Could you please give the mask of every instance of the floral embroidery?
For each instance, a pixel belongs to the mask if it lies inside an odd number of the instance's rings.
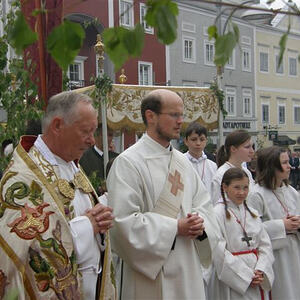
[[[25,202],[25,206],[21,210],[21,216],[7,226],[12,227],[11,232],[14,232],[21,238],[28,240],[35,238],[39,234],[46,232],[49,227],[49,215],[55,213],[51,211],[45,212],[43,211],[45,207],[47,207],[50,205],[48,203],[44,203],[34,208],[29,207]]]
[[[25,183],[20,181],[14,183],[8,187],[5,193],[4,199],[2,198],[3,192],[3,186],[9,179],[18,174],[17,172],[10,172],[5,173],[1,182],[0,191],[0,219],[4,214],[5,210],[8,208],[21,210],[24,206],[18,203],[14,200],[19,199],[17,200],[23,199],[29,196],[29,200],[36,206],[42,204],[44,195],[41,187],[37,182],[33,180],[30,187]]]
[[[18,174],[17,172],[13,172],[9,171],[5,173],[4,174],[1,181],[0,190],[0,219],[4,214],[6,208],[20,209],[23,205],[17,204],[14,200],[14,198],[20,199],[27,196],[29,192],[29,188],[28,187],[25,183],[17,182],[8,188],[5,194],[5,198],[3,200],[3,188],[7,181],[14,176]],[[17,191],[16,193],[14,192]]]
[[[72,253],[70,257],[68,257],[67,253],[62,243],[61,236],[61,224],[57,220],[56,227],[52,232],[54,238],[50,238],[45,240],[40,236],[37,237],[39,241],[41,248],[45,258],[37,251],[30,247],[29,250],[29,255],[30,259],[29,263],[34,272],[38,288],[41,292],[45,292],[50,289],[53,289],[59,299],[80,299],[80,294],[78,288],[78,282],[76,277],[77,269],[76,261],[74,251]]]
[[[60,179],[56,173],[54,166],[49,163],[41,154],[35,147],[32,147],[32,151],[37,160],[37,163],[40,169],[43,173],[47,180],[55,189],[60,200],[63,204],[63,205],[65,216],[69,221],[74,218],[75,214],[73,205],[71,199],[67,197],[66,197],[63,192],[62,194],[59,188],[59,183],[61,183]],[[69,185],[68,181],[66,185]]]
[[[30,191],[29,200],[35,205],[41,205],[44,201],[43,202],[44,194],[42,193],[42,189],[41,187],[37,182],[33,180],[30,186]]]

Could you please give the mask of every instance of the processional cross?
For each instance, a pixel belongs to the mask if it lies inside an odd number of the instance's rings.
[[[172,185],[171,188],[171,193],[175,196],[177,196],[178,189],[183,191],[184,187],[184,185],[181,181],[180,183],[181,175],[176,169],[174,176],[170,173],[168,177],[169,183],[170,181]]]

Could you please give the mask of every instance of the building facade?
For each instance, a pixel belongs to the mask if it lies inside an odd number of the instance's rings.
[[[122,66],[127,78],[126,84],[151,85],[166,85],[166,61],[165,46],[159,42],[154,34],[154,29],[148,26],[144,20],[146,12],[145,0],[106,0],[96,1],[92,0],[82,1],[75,4],[73,0],[65,0],[63,16],[68,19],[82,24],[85,28],[86,36],[83,46],[73,64],[69,65],[68,74],[71,88],[76,88],[91,85],[90,78],[95,77],[98,69],[96,56],[94,49],[97,33],[101,34],[105,28],[117,26],[122,26],[128,29],[134,28],[135,24],[139,22],[144,26],[145,33],[144,48],[140,57],[130,59]],[[121,151],[137,141],[135,133],[125,131],[121,133],[121,138],[116,140],[117,151]],[[104,68],[104,72],[110,76],[114,83],[119,83],[120,70],[115,73],[114,66],[105,53]]]
[[[300,53],[300,28],[299,17],[291,18],[291,31],[287,38],[286,47],[281,64],[279,65],[280,50],[279,45],[280,39],[287,29],[288,16],[280,16],[274,20],[273,26],[260,26],[256,28],[256,42],[255,46],[256,52],[256,80],[257,86],[256,93],[257,103],[258,135],[258,141],[261,146],[268,146],[274,144],[287,146],[292,150],[300,150],[300,70],[300,66],[298,58]]]
[[[208,87],[216,76],[216,67],[214,63],[214,40],[209,40],[207,31],[208,27],[214,24],[217,15],[215,5],[204,6],[194,1],[177,1],[179,10],[178,23],[178,36],[176,41],[171,45],[167,47],[167,77],[171,85],[198,86]],[[255,30],[254,26],[237,18],[233,18],[233,22],[238,25],[240,32],[240,47],[236,47],[231,58],[224,68],[222,81],[222,85],[225,95],[225,107],[227,114],[223,122],[223,130],[225,135],[236,129],[246,129],[255,137],[257,132],[255,104],[256,103],[255,94],[255,54],[254,50]],[[213,143],[217,144],[217,139],[218,131],[210,132]],[[222,17],[222,28],[223,27],[227,17]]]

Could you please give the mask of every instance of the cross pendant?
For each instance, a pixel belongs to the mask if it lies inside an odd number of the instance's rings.
[[[241,240],[246,242],[248,247],[250,247],[250,245],[249,241],[253,240],[252,239],[252,237],[249,237],[245,231],[244,233],[244,237],[241,238]]]

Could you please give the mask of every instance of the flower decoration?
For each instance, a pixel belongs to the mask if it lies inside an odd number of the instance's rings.
[[[51,211],[45,212],[43,211],[45,207],[47,207],[50,205],[48,203],[44,203],[34,208],[29,207],[27,203],[21,210],[21,216],[11,223],[7,225],[12,228],[10,232],[15,232],[20,238],[28,240],[34,239],[36,237],[40,234],[46,232],[49,227],[49,215],[55,213]]]

